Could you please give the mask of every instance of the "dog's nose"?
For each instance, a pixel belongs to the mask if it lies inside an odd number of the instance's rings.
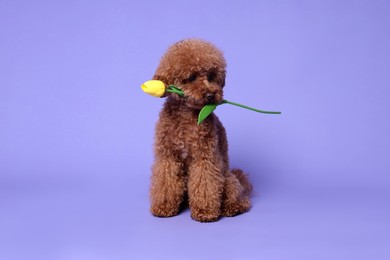
[[[211,93],[207,93],[206,95],[206,99],[209,101],[214,101],[215,99],[215,94]]]

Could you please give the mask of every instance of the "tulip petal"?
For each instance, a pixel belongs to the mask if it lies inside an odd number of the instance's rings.
[[[147,81],[141,85],[142,90],[146,93],[156,97],[162,97],[165,93],[166,89],[165,85],[162,81],[156,80],[151,80]]]

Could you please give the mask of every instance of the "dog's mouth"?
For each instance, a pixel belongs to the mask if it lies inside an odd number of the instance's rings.
[[[222,88],[215,84],[194,84],[196,83],[188,84],[189,83],[182,85],[177,83],[178,89],[182,90],[183,95],[175,95],[175,99],[180,99],[185,106],[192,109],[201,110],[204,106],[212,104],[220,104],[223,100],[223,93]]]
[[[210,104],[214,104],[212,103],[198,103],[190,102],[186,101],[185,104],[188,107],[192,109],[199,110],[201,110],[205,105]]]
[[[191,96],[186,97],[185,104],[186,106],[190,108],[199,110],[203,108],[205,105],[214,104],[220,104],[223,100],[222,96],[218,94],[216,94],[211,97],[210,96],[206,94],[203,98],[198,99]]]

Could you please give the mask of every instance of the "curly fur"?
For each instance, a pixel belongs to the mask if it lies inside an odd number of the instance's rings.
[[[216,221],[222,216],[233,216],[248,211],[250,207],[249,197],[252,187],[243,171],[237,169],[229,170],[228,147],[225,129],[215,114],[211,114],[201,125],[197,125],[197,119],[200,109],[207,103],[220,103],[223,99],[223,88],[225,84],[226,68],[226,63],[222,53],[215,46],[208,42],[196,39],[186,39],[171,46],[162,58],[153,78],[160,80],[169,85],[175,85],[184,91],[186,98],[182,98],[175,94],[169,94],[162,110],[156,127],[155,144],[155,160],[152,171],[150,194],[152,215],[163,217],[170,217],[178,214],[182,205],[187,202],[187,197],[192,219],[204,222]]]

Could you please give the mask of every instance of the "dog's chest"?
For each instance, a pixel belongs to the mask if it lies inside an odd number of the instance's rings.
[[[174,144],[172,148],[175,150],[181,160],[186,160],[189,156],[192,150],[196,145],[196,139],[194,135],[195,132],[190,129],[189,130],[187,125],[183,127],[180,126],[176,128]]]
[[[213,134],[212,128],[209,124],[205,124],[200,126],[195,123],[191,123],[183,121],[179,121],[181,122],[177,122],[174,132],[174,144],[172,147],[175,151],[177,155],[180,159],[184,161],[191,158],[195,152],[199,151],[200,147],[203,146],[203,143],[207,142],[207,143],[211,141]]]

